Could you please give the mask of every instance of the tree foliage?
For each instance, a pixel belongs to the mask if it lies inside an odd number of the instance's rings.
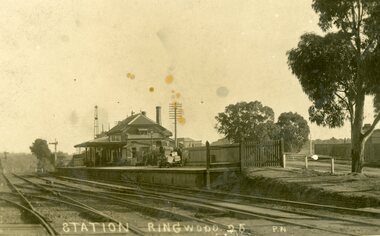
[[[252,102],[241,102],[227,106],[224,112],[220,113],[216,116],[217,123],[215,127],[219,133],[224,134],[226,138],[236,143],[246,140],[261,142],[273,139],[284,139],[284,147],[286,152],[299,152],[302,146],[308,139],[309,132],[309,127],[306,120],[300,114],[289,112],[283,113],[279,116],[278,121],[274,124],[274,113],[272,108],[262,105],[262,103],[258,101]]]
[[[283,138],[284,142],[284,148],[286,152],[299,152],[304,144],[308,140],[308,136],[310,132],[309,127],[306,120],[302,116],[297,113],[289,112],[285,112],[280,115],[276,124],[277,127],[276,132],[273,136],[277,139]]]
[[[54,164],[54,156],[49,149],[47,141],[42,139],[36,139],[30,147],[31,152],[37,157],[38,161],[38,168],[42,168],[45,170],[50,171],[54,169],[53,162]]]
[[[231,140],[236,143],[246,139],[254,140],[258,141],[263,140],[267,140],[271,138],[272,131],[274,127],[274,113],[272,108],[262,105],[262,103],[258,101],[252,102],[240,102],[235,104],[231,104],[225,108],[224,112],[218,114],[215,118],[218,121],[215,127],[219,133],[224,134],[227,139]]]
[[[380,0],[313,0],[312,8],[319,14],[319,25],[326,34],[321,36],[311,33],[303,34],[297,47],[288,52],[288,65],[299,81],[304,91],[313,103],[309,110],[310,120],[319,125],[331,127],[340,127],[344,125],[345,120],[349,120],[351,125],[352,155],[353,160],[352,171],[361,172],[364,159],[364,143],[372,133],[380,118],[379,114],[380,102],[380,50],[379,46],[380,32]],[[373,96],[374,102],[375,119],[369,129],[363,132],[364,107],[365,99],[368,95]]]
[[[298,78],[304,91],[314,104],[309,108],[310,120],[320,125],[333,127],[341,127],[347,117],[347,110],[350,114],[352,106],[349,99],[353,97],[355,92],[354,87],[354,72],[356,68],[354,61],[353,51],[343,34],[330,33],[324,37],[312,34],[306,34],[302,36],[297,48],[292,50],[288,54],[288,62],[293,72]]]
[[[51,159],[51,154],[52,154],[49,148],[46,140],[40,139],[36,139],[30,147],[31,152],[38,158],[36,159],[42,159],[44,158]]]

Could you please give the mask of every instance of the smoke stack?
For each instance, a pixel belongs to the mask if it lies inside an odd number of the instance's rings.
[[[156,123],[160,125],[161,125],[161,107],[160,106],[156,106]]]

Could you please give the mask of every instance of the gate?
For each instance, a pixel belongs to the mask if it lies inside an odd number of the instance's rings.
[[[245,141],[241,143],[241,168],[254,167],[284,167],[283,158],[284,149],[283,146],[283,140],[275,140],[273,141],[268,141],[259,143],[250,141]]]

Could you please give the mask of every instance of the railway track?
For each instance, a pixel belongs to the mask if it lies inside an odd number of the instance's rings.
[[[4,171],[2,164],[0,159],[0,226],[0,235],[47,235],[46,229],[40,224],[39,220],[39,216],[33,211],[26,207],[22,199],[14,191],[11,187],[7,181],[5,176],[3,175]]]
[[[157,194],[157,192],[156,191],[152,192],[143,191],[139,191],[139,193],[133,195],[136,196],[140,196],[142,195],[150,198],[152,197],[148,195],[156,195],[160,197],[160,200],[167,200],[167,197],[170,197],[172,199],[178,199],[181,201],[175,201],[175,203],[180,204],[184,202],[182,201],[188,201],[190,196],[191,199],[190,199],[192,203],[196,202],[198,203],[205,204],[205,202],[197,199],[191,198],[195,196],[192,196],[182,193],[181,196],[185,195],[187,197],[186,198],[175,196],[168,194]],[[353,223],[367,225],[376,226],[380,227],[380,224],[376,223],[373,223],[365,221],[355,220],[339,217],[334,217],[326,215],[321,216],[321,215],[318,216],[328,219],[344,221],[347,221]],[[225,199],[219,199],[207,197],[203,197],[202,199],[208,199],[207,206],[214,205],[218,206],[218,204],[214,204],[214,202],[216,202],[234,203],[234,202],[223,200]],[[280,211],[287,213],[293,214],[296,213],[305,216],[313,217],[316,215],[314,214],[310,214],[303,212],[298,212],[281,209]],[[260,208],[265,209],[269,211],[273,210],[272,208],[260,206]],[[72,187],[61,183],[58,184],[60,184],[67,187]],[[252,204],[250,204],[250,206],[254,206],[259,207],[259,206]],[[131,194],[127,194],[129,195],[123,195],[126,196],[131,196]],[[212,201],[211,203],[209,202]],[[273,215],[268,215],[271,216]]]
[[[216,197],[221,199],[225,199],[236,198],[246,200],[253,202],[271,203],[285,205],[309,209],[327,210],[328,211],[346,213],[356,215],[360,215],[371,216],[380,218],[380,211],[372,211],[354,208],[340,207],[329,205],[310,203],[306,202],[286,200],[282,199],[272,198],[250,195],[239,194],[228,192],[218,191],[214,190],[194,189],[186,188],[182,187],[178,187],[163,185],[143,184],[139,183],[138,185],[132,182],[120,182],[115,183],[122,186],[138,188],[142,188],[156,190],[163,190],[163,189],[175,191],[182,193],[187,193],[192,195],[196,194],[197,195]],[[102,182],[114,185],[115,181],[102,181]],[[64,178],[71,179],[68,177],[64,177],[60,176],[59,178]],[[74,181],[78,179],[73,179]]]
[[[21,176],[15,175],[18,178],[30,184],[26,188],[36,188],[43,192],[47,192],[54,196],[58,196],[65,199],[65,201],[48,198],[39,196],[35,196],[31,195],[27,197],[33,198],[37,198],[45,200],[54,201],[65,204],[85,210],[89,210],[90,207],[90,211],[110,220],[116,223],[120,221],[109,217],[89,206],[75,199],[74,200],[74,196],[78,197],[79,196],[85,199],[98,199],[104,202],[111,203],[115,203],[139,210],[139,211],[144,210],[145,213],[155,214],[161,217],[169,217],[173,220],[178,221],[178,220],[189,221],[197,222],[198,224],[207,225],[211,227],[217,225],[218,229],[222,229],[227,230],[229,226],[218,223],[211,222],[186,215],[169,211],[167,210],[145,205],[134,201],[130,201],[123,198],[112,196],[107,196],[107,192],[102,194],[97,192],[91,191],[86,191],[79,189],[75,189],[76,191],[73,190],[73,188],[54,187],[44,184],[29,180]],[[132,231],[140,235],[145,235],[145,233],[135,227],[129,226],[129,228],[133,229]]]
[[[41,213],[37,211],[31,203],[25,196],[9,179],[5,174],[2,174],[4,178],[8,183],[12,190],[19,196],[22,201],[27,206],[24,206],[21,204],[11,200],[9,200],[5,198],[0,198],[2,200],[6,202],[11,204],[16,207],[26,211],[36,219],[45,229],[49,235],[58,235],[58,233],[54,228],[46,219]]]
[[[269,203],[278,204],[286,206],[292,206],[307,209],[315,209],[320,210],[322,209],[327,211],[345,213],[353,215],[360,215],[376,217],[380,218],[380,211],[373,211],[361,209],[343,207],[339,207],[331,205],[318,204],[298,201],[294,201],[274,198],[263,197],[259,196],[239,194],[227,192],[213,190],[193,189],[181,187],[173,186],[162,185],[144,184],[139,183],[138,186],[136,183],[128,182],[124,182],[106,181],[102,180],[102,181],[98,183],[104,183],[114,185],[117,189],[119,186],[128,187],[134,189],[149,189],[155,191],[162,191],[163,189],[177,192],[182,194],[187,193],[190,195],[197,195],[213,197],[217,197],[222,200],[227,199],[235,198],[249,201],[253,203]],[[67,177],[59,176],[55,177],[75,181],[84,181]]]
[[[55,191],[49,189],[45,187],[20,176],[13,174],[16,177],[30,184],[29,188],[32,186],[44,192],[48,192],[52,197],[46,197],[40,196],[33,194],[26,194],[22,197],[31,205],[28,199],[41,199],[47,201],[63,204],[87,213],[100,219],[103,221],[110,222],[120,225],[121,221],[98,210],[84,203],[62,193]],[[145,233],[137,227],[133,225],[128,223],[128,228],[126,231],[130,231],[137,235],[145,235]],[[54,229],[54,233],[49,231],[49,235],[56,235],[59,233]],[[17,186],[12,185],[17,189]]]
[[[207,197],[203,196],[201,200],[184,194],[178,194],[178,192],[166,193],[157,193],[157,189],[153,191],[144,189],[145,190],[128,187],[125,187],[90,181],[79,180],[67,178],[64,179],[84,184],[95,185],[108,191],[100,194],[110,194],[111,191],[113,195],[128,197],[132,197],[131,192],[141,197],[150,198],[155,197],[155,201],[158,198],[164,201],[170,201],[176,204],[185,205],[189,206],[188,202],[202,204],[202,207],[207,208],[213,208],[207,210],[218,210],[223,213],[227,212],[235,215],[249,217],[254,217],[270,221],[289,225],[293,225],[306,228],[319,230],[337,234],[354,235],[361,235],[356,233],[346,232],[339,230],[335,230],[310,224],[296,222],[292,220],[286,219],[277,216],[278,212],[272,210],[272,213],[268,213],[271,209],[261,207],[258,212],[258,207],[252,209],[252,204],[248,205],[243,205],[219,199]],[[380,227],[380,224],[363,221],[336,217],[315,215],[291,211],[282,211],[282,216],[284,213],[293,214],[311,217],[316,217],[320,220],[324,220],[328,219],[342,222],[348,222],[356,224],[376,227]],[[64,186],[66,184],[59,183]],[[115,193],[116,190],[120,193]],[[220,204],[221,201],[224,204]],[[331,207],[327,208],[331,210]],[[217,201],[220,203],[215,203]],[[251,208],[247,210],[250,206]]]

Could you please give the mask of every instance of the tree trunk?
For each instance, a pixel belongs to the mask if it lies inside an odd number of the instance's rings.
[[[351,145],[352,168],[351,171],[354,173],[362,173],[362,170],[364,162],[364,147],[366,139],[364,139],[362,132],[363,123],[364,117],[364,105],[365,97],[363,93],[362,95],[358,95],[356,99],[355,109],[355,113],[353,125],[351,127],[351,138],[352,136]]]
[[[362,173],[362,170],[364,162],[364,152],[365,144],[364,140],[354,141],[353,139],[352,146],[352,154],[351,152],[352,158],[352,168],[351,172],[356,173]]]

